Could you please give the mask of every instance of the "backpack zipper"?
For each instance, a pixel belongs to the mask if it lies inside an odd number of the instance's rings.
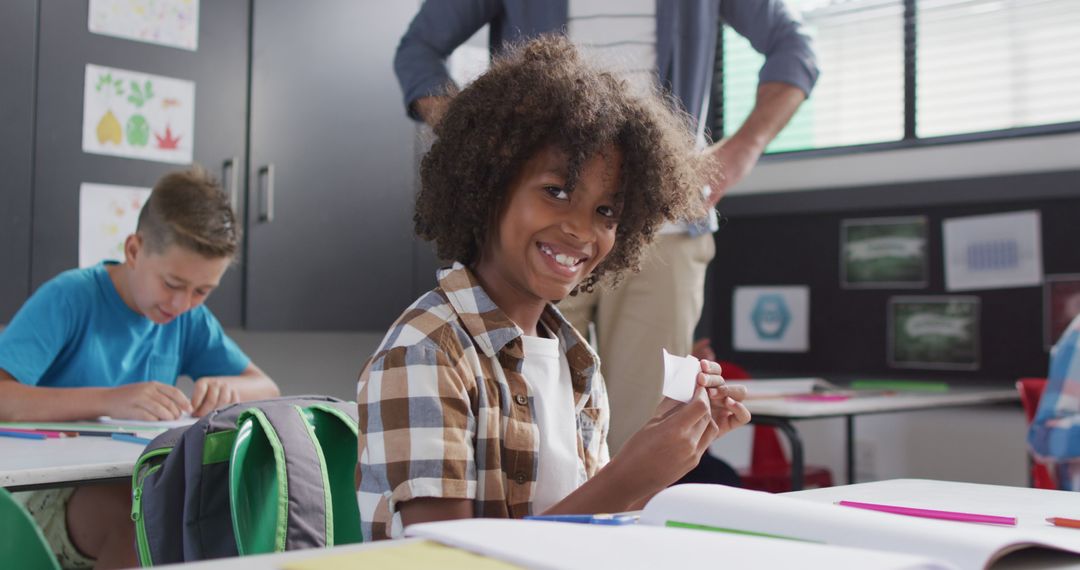
[[[173,448],[161,448],[145,454],[137,461],[133,473],[132,490],[133,488],[131,518],[135,524],[137,549],[141,566],[152,566],[153,564],[142,508],[142,483],[152,474],[163,467],[163,463],[152,467],[141,477],[139,477],[140,470],[145,462],[155,457],[168,454]]]

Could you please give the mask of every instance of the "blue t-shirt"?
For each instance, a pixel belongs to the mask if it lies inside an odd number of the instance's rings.
[[[129,308],[120,297],[103,263],[89,268],[66,271],[42,285],[18,311],[7,328],[0,332],[0,367],[23,384],[42,387],[111,387],[151,380],[174,385],[178,376],[186,375],[196,380],[204,376],[240,374],[251,361],[224,332],[218,321],[206,307],[201,305],[162,325],[156,324]]]

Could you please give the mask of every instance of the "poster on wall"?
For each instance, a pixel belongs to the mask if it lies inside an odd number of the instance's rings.
[[[1080,312],[1080,274],[1063,274],[1059,275],[1046,275],[1044,289],[1044,347],[1048,350],[1056,343],[1068,325]]]
[[[925,288],[927,284],[927,254],[928,225],[926,216],[859,219],[842,220],[841,228],[841,286],[845,288]]]
[[[199,0],[89,0],[88,27],[90,32],[114,37],[196,51],[198,46],[199,16]]]
[[[763,286],[759,287],[736,287],[733,296],[733,345],[736,350],[766,352],[805,352],[809,350],[809,286]]]
[[[1043,279],[1041,227],[1040,211],[1033,210],[998,214],[974,216],[944,220],[943,227],[946,290],[959,291],[1034,286],[1040,285]]]
[[[84,88],[83,135],[82,150],[88,153],[108,155],[178,164],[192,163],[195,92],[195,84],[189,81],[91,64],[87,64]]]
[[[888,363],[890,367],[901,368],[972,370],[978,369],[980,364],[980,299],[973,296],[900,296],[890,298],[888,305],[887,325],[888,329]]]
[[[82,183],[80,187],[79,204],[79,268],[92,266],[103,260],[113,260],[122,261],[124,257],[123,248],[126,237],[135,231],[139,213],[151,193],[150,188],[88,183]]]

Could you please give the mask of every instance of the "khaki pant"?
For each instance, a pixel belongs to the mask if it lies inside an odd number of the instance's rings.
[[[588,322],[595,324],[603,374],[609,394],[611,409],[611,425],[608,442],[613,453],[652,416],[660,400],[663,380],[662,348],[679,356],[689,354],[693,343],[693,334],[703,306],[706,268],[716,252],[712,234],[692,237],[685,234],[660,235],[643,255],[640,274],[627,274],[618,288],[569,297],[558,304],[559,309],[584,336],[588,336]]]

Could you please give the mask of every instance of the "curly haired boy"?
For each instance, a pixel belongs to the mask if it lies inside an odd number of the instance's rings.
[[[714,438],[749,420],[742,389],[725,386],[717,363],[703,361],[695,396],[686,404],[665,399],[649,422],[611,459],[607,448],[608,403],[597,355],[553,305],[569,295],[617,280],[623,272],[635,270],[642,250],[666,220],[684,217],[703,207],[699,190],[705,169],[685,118],[658,96],[635,97],[615,75],[586,66],[568,40],[546,36],[506,52],[486,73],[455,97],[435,130],[436,140],[423,160],[415,216],[417,234],[435,243],[439,256],[455,262],[438,272],[438,286],[406,309],[364,367],[358,383],[360,505],[365,539],[397,538],[408,523],[471,517],[522,517],[529,514],[611,512],[634,508],[690,470]]]

